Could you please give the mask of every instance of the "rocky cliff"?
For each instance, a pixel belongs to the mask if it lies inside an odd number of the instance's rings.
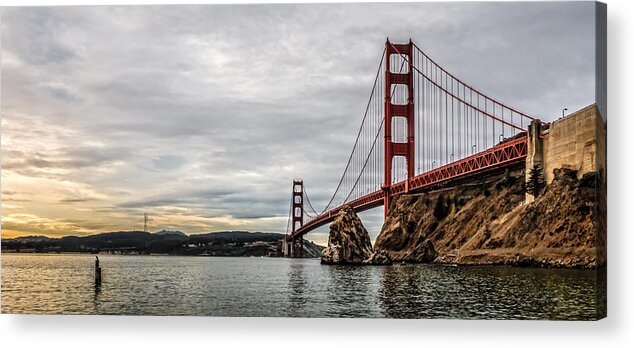
[[[483,181],[432,192],[399,196],[393,200],[386,220],[374,246],[374,250],[383,250],[395,261],[447,263],[456,264],[485,264],[588,268],[605,263],[603,248],[597,252],[597,245],[605,245],[605,241],[597,238],[603,234],[596,231],[604,225],[597,211],[596,176],[588,175],[578,181],[574,172],[566,169],[556,169],[554,179],[532,203],[524,204],[523,172],[509,173]]]
[[[322,251],[321,258],[321,262],[327,264],[360,264],[371,256],[372,252],[372,247],[369,235],[366,229],[359,218],[350,206],[344,206],[330,226],[328,242],[328,247]]]

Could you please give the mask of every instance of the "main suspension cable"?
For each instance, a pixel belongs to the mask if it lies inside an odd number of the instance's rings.
[[[337,186],[335,191],[326,206],[319,215],[326,212],[334,200],[343,182],[347,172],[350,166],[351,162],[359,141],[361,133],[367,117],[369,108],[375,92],[376,88],[377,82],[379,78],[385,55],[386,48],[384,48],[379,65],[375,78],[373,86],[364,115],[361,126],[359,129],[352,151],[350,155],[342,176]]]

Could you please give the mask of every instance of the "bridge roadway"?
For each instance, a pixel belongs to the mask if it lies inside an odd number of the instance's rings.
[[[356,213],[383,205],[386,192],[392,197],[405,192],[412,193],[460,179],[483,175],[493,170],[523,163],[527,155],[527,138],[525,133],[512,138],[508,139],[489,149],[421,174],[410,179],[393,184],[389,188],[376,191],[345,204],[352,206]],[[309,232],[334,220],[343,206],[339,206],[316,217],[295,231],[284,238],[289,241],[302,237]],[[406,189],[406,184],[409,184],[409,190]]]

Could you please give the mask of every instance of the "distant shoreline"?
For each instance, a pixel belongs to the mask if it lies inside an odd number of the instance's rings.
[[[156,253],[150,254],[128,253],[124,254],[104,253],[78,252],[54,252],[50,251],[46,252],[26,251],[21,251],[5,249],[0,252],[0,254],[23,255],[80,255],[93,256],[91,255],[100,256],[126,256],[135,257],[158,256],[181,257],[219,257],[242,258],[283,258],[281,257],[264,255],[260,256],[223,255],[208,255],[198,254],[192,255],[170,254],[164,254]],[[303,259],[319,259],[319,257],[306,257]]]
[[[286,234],[279,233],[236,231],[215,232],[203,234],[187,235],[179,231],[167,231],[163,230],[155,233],[130,231],[109,232],[81,237],[75,236],[67,236],[59,238],[52,238],[41,236],[30,236],[7,239],[2,239],[2,252],[15,254],[19,253],[32,254],[59,254],[63,253],[74,254],[152,255],[177,256],[204,256],[257,257],[263,256],[274,257],[282,257],[282,240]],[[323,248],[306,239],[304,246],[304,257],[319,257]]]
[[[137,257],[158,256],[181,257],[219,257],[242,258],[258,258],[281,259],[284,257],[270,256],[267,255],[257,256],[223,255],[185,255],[163,254],[120,254],[100,253],[96,254],[87,252],[75,252],[71,251],[57,252],[45,252],[25,251],[5,250],[1,250],[0,255],[6,254],[7,255],[40,255],[44,256],[51,255],[65,255],[72,256],[70,255],[95,256],[131,256]],[[305,257],[302,259],[314,259],[319,260],[318,256],[313,257]]]

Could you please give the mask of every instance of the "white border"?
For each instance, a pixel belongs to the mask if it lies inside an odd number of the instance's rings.
[[[178,347],[208,346],[309,347],[340,346],[363,347],[373,346],[392,347],[420,346],[443,347],[552,347],[609,347],[634,346],[633,270],[634,232],[631,221],[634,193],[632,189],[634,113],[631,106],[634,57],[631,43],[634,39],[634,12],[628,0],[608,1],[608,107],[610,114],[608,124],[608,177],[609,233],[608,318],[598,322],[496,321],[347,319],[218,318],[174,317],[69,316],[0,315],[0,345],[7,347],[19,346],[74,347],[150,346],[154,345]],[[4,0],[3,5],[35,5],[106,4],[102,1],[81,2],[75,1],[20,1]],[[135,0],[132,4],[168,4],[176,1],[151,1]],[[107,4],[131,4],[130,1],[113,0]],[[247,3],[290,2],[252,0]],[[245,1],[217,1],[214,3],[245,3]],[[189,1],[186,3],[206,3],[199,1]]]

